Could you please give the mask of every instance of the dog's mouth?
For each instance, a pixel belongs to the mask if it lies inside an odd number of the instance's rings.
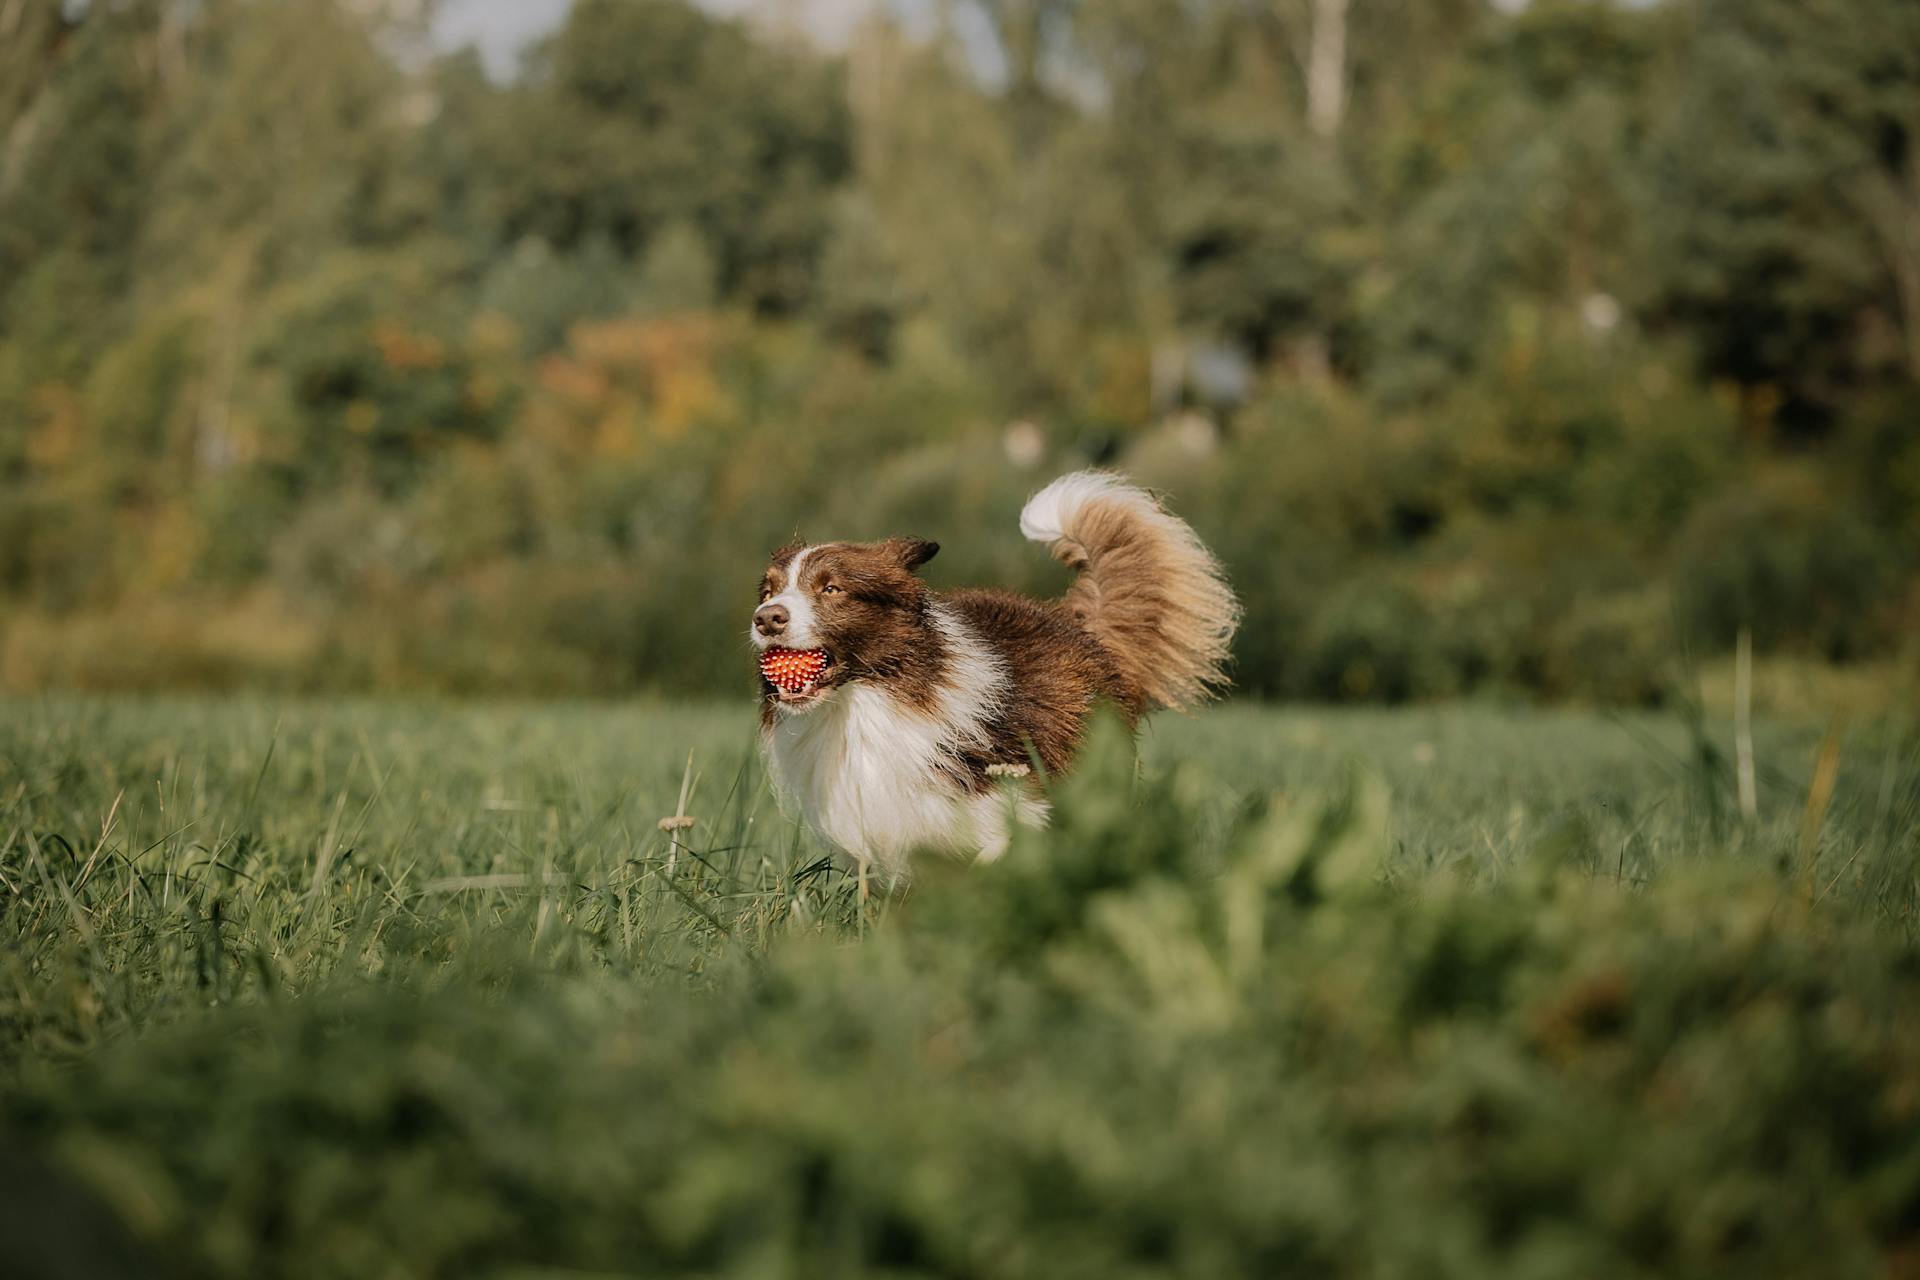
[[[836,673],[836,664],[832,654],[824,648],[800,650],[772,646],[762,652],[759,659],[759,670],[764,680],[771,686],[778,701],[790,707],[808,706],[821,696]]]

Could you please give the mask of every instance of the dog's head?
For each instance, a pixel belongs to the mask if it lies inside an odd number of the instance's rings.
[[[918,664],[930,642],[926,613],[929,592],[914,572],[937,553],[939,544],[915,538],[891,538],[877,543],[834,543],[786,546],[774,554],[763,576],[748,635],[759,652],[763,696],[783,711],[797,712],[817,706],[842,684],[896,675]]]

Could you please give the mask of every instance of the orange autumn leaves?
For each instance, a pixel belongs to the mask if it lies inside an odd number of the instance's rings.
[[[643,454],[650,442],[678,439],[697,421],[724,413],[729,404],[715,368],[724,339],[721,319],[707,314],[685,314],[660,318],[624,318],[578,324],[570,331],[567,349],[541,358],[534,370],[534,394],[527,408],[529,434],[573,452],[603,457],[630,457]]]

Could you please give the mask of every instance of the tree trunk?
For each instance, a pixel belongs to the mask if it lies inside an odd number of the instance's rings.
[[[1332,139],[1339,131],[1345,114],[1347,91],[1347,19],[1350,0],[1312,0],[1311,30],[1307,71],[1308,122],[1313,132],[1322,139]]]
[[[1905,360],[1909,374],[1920,381],[1920,156],[1913,156],[1905,167],[1905,178],[1877,172],[1858,188],[1858,202],[1879,241],[1896,288]]]

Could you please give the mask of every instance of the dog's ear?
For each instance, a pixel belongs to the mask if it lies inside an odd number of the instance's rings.
[[[929,561],[938,553],[940,547],[937,542],[916,538],[896,538],[888,538],[883,545],[887,551],[896,557],[903,568],[911,572]]]

